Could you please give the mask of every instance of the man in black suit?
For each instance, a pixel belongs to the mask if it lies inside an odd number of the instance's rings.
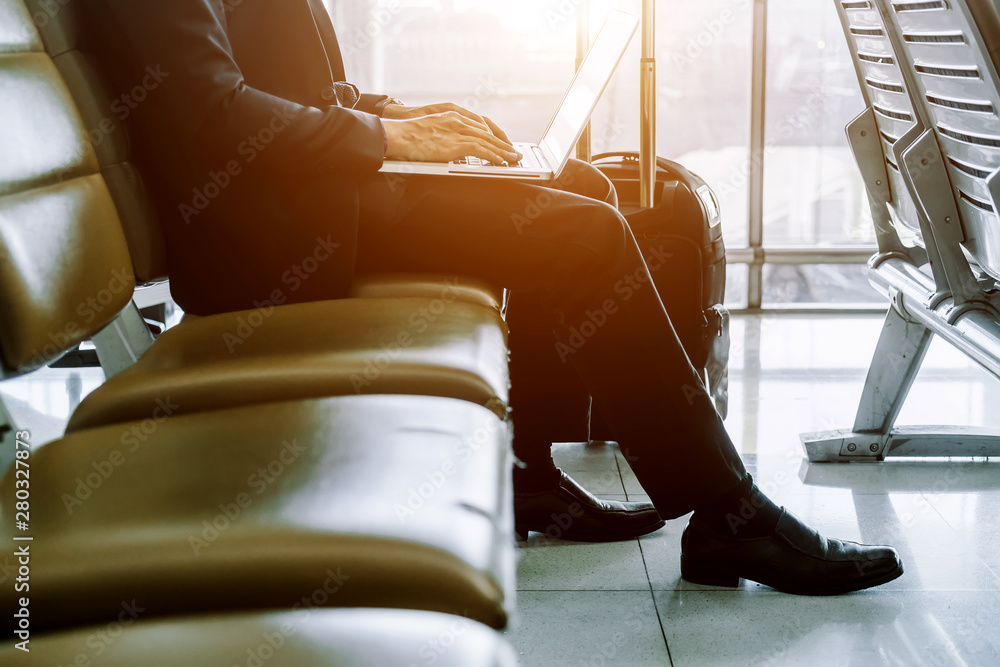
[[[355,268],[443,272],[477,276],[512,289],[515,308],[519,299],[537,300],[540,325],[520,330],[552,332],[558,342],[550,354],[569,364],[604,416],[660,516],[671,519],[695,511],[682,540],[682,574],[696,583],[735,585],[741,576],[796,593],[829,594],[875,586],[900,576],[903,569],[894,550],[825,539],[764,497],[748,475],[698,375],[684,353],[625,220],[611,204],[614,192],[596,169],[577,161],[550,188],[510,181],[379,175],[382,158],[446,161],[472,155],[498,163],[520,159],[503,132],[491,121],[451,104],[414,108],[388,97],[361,94],[346,79],[332,23],[320,0],[88,0],[125,90],[153,66],[164,78],[133,113],[167,233],[174,298],[187,310],[198,314],[253,307],[282,285],[282,273],[313,250],[318,237],[333,251],[288,299],[298,301],[343,296]],[[547,516],[590,498],[542,461],[539,474],[519,474],[518,520],[524,527],[544,529]],[[591,539],[641,531],[650,508],[595,505],[579,525],[589,525]],[[519,223],[526,202],[545,203],[530,224]],[[512,325],[512,357],[518,356],[518,329]],[[533,434],[535,452],[550,436]]]

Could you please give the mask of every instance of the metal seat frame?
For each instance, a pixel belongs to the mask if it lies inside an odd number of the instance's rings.
[[[928,457],[1000,457],[1000,430],[976,427],[936,426],[895,427],[896,420],[920,368],[934,333],[947,341],[1000,380],[1000,266],[980,266],[970,249],[957,189],[953,187],[937,120],[928,104],[925,83],[899,23],[899,14],[920,11],[959,12],[967,27],[963,39],[979,57],[982,79],[1000,96],[1000,79],[965,0],[927,3],[874,0],[859,2],[837,0],[838,10],[862,89],[867,109],[847,126],[847,136],[868,191],[879,249],[868,263],[870,283],[889,299],[890,305],[866,380],[853,428],[800,434],[810,462],[882,461],[889,456]],[[993,196],[994,224],[1000,225],[1000,162],[985,179]],[[884,131],[885,125],[898,120],[913,122],[898,138]],[[907,246],[900,238],[899,225],[917,231],[918,245]],[[905,190],[893,187],[892,172],[897,172]],[[907,198],[916,206],[905,214]]]

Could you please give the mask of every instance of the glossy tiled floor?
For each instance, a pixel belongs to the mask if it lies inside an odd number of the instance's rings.
[[[518,618],[510,636],[525,666],[780,665],[898,665],[903,666],[1000,665],[1000,507],[1000,461],[894,461],[870,465],[810,465],[805,461],[797,433],[850,426],[881,324],[880,317],[767,317],[738,317],[734,329],[729,428],[756,480],[773,498],[827,535],[897,546],[907,570],[902,578],[874,590],[832,598],[793,597],[745,581],[739,589],[717,589],[685,583],[680,577],[679,552],[685,517],[638,541],[601,545],[553,542],[538,534],[520,546]],[[1000,428],[1000,384],[942,343],[935,342],[898,423],[974,424]],[[559,445],[556,461],[587,487],[609,498],[646,499],[635,478],[613,445],[575,445]]]
[[[679,579],[679,542],[686,519],[672,521],[663,529],[638,541],[593,545],[549,541],[537,535],[520,546],[518,614],[509,636],[527,667],[639,667],[649,665],[803,665],[1000,666],[1000,492],[1000,461],[896,461],[871,465],[810,465],[805,462],[797,433],[850,426],[881,323],[880,317],[737,317],[733,324],[730,414],[726,423],[759,484],[776,500],[825,533],[849,539],[893,544],[902,553],[906,575],[882,588],[834,598],[794,598],[751,583],[733,591],[692,585]],[[901,416],[900,423],[973,424],[1000,428],[1000,384],[942,343],[935,343]],[[36,444],[58,436],[74,405],[104,379],[99,369],[51,369],[0,385],[6,405],[20,426],[31,426]],[[557,446],[556,461],[591,490],[610,498],[643,499],[642,490],[614,445]]]

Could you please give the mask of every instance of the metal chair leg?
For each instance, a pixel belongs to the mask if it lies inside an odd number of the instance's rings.
[[[810,461],[880,460],[883,456],[886,437],[891,430],[922,363],[933,333],[922,325],[905,319],[894,307],[890,307],[870,366],[853,428],[801,434],[801,437]]]
[[[154,339],[139,310],[133,301],[110,323],[93,337],[92,341],[97,349],[98,358],[104,371],[106,378],[110,378],[131,365],[152,345]]]
[[[4,404],[2,395],[0,395],[0,475],[12,464],[15,458],[15,444],[17,427],[10,413]]]
[[[1000,456],[1000,430],[978,427],[956,426],[915,426],[895,427],[894,423],[919,369],[931,340],[932,332],[921,323],[910,321],[899,313],[895,302],[887,316],[869,372],[853,429],[801,434],[801,438],[811,462],[881,461],[890,456],[933,457],[985,457]]]

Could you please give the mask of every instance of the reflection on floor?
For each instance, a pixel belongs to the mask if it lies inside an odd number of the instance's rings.
[[[881,324],[881,317],[739,317],[734,322],[728,427],[758,483],[777,501],[826,534],[865,542],[893,544],[900,550],[907,571],[902,578],[877,589],[833,598],[793,597],[745,581],[737,590],[691,585],[680,579],[680,537],[687,518],[670,521],[665,528],[638,541],[601,545],[553,542],[538,534],[520,545],[518,617],[510,636],[526,666],[623,666],[876,665],[1000,665],[1000,461],[893,461],[870,465],[810,465],[805,461],[797,433],[850,426]],[[899,420],[901,424],[972,424],[1000,428],[1000,383],[943,343],[935,341]],[[636,479],[613,445],[558,445],[556,462],[589,488],[609,498],[646,499]]]
[[[833,598],[792,597],[746,581],[736,590],[690,585],[679,578],[679,544],[684,518],[639,541],[597,545],[552,542],[537,534],[520,546],[518,614],[509,636],[526,666],[635,667],[650,665],[861,665],[1000,665],[1000,463],[981,461],[898,461],[869,465],[807,465],[797,433],[850,426],[882,318],[765,316],[734,319],[728,426],[757,481],[774,499],[823,532],[847,539],[894,544],[900,551],[907,569],[903,577],[879,589]],[[967,424],[1000,427],[1000,384],[943,343],[935,342],[899,421],[903,424]],[[63,369],[1,384],[0,392],[18,424],[33,427],[35,443],[57,437],[75,404],[104,379],[97,369]],[[610,498],[644,499],[643,491],[613,445],[558,445],[556,461],[589,489]]]

